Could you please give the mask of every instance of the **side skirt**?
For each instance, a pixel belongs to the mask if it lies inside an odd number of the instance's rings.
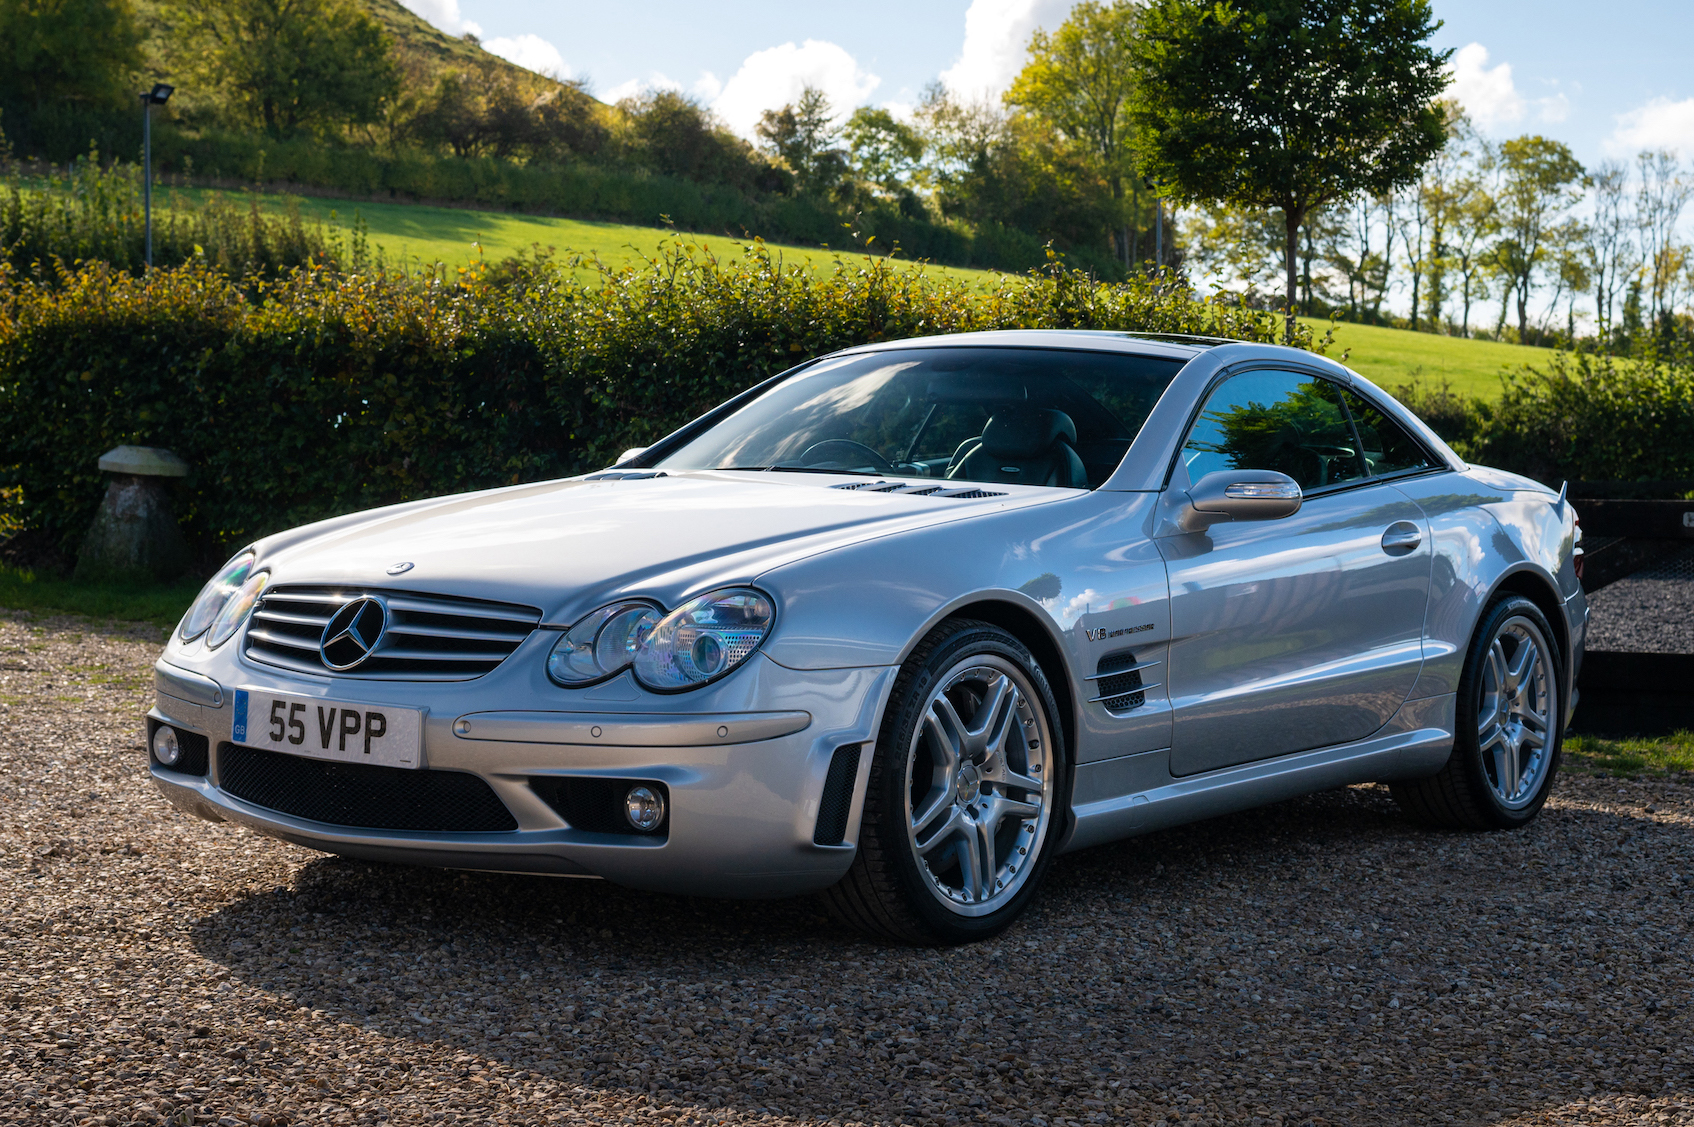
[[[1173,777],[1169,770],[1169,748],[1077,766],[1072,801],[1073,828],[1060,850],[1066,852],[1341,786],[1365,782],[1427,777],[1443,768],[1453,748],[1455,694],[1406,702],[1387,725],[1365,740],[1239,765],[1200,775]]]

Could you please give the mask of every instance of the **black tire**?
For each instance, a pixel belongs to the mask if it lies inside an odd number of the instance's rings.
[[[1021,641],[997,626],[975,620],[949,620],[922,641],[901,668],[875,745],[854,862],[843,880],[823,894],[828,911],[838,920],[876,938],[919,945],[955,944],[986,939],[1004,930],[1027,908],[1044,875],[1060,833],[1069,792],[1068,765],[1055,697],[1039,664]],[[1024,779],[1046,778],[1040,818],[1022,815],[1011,844],[1032,839],[1020,848],[1027,864],[1007,850],[988,854],[1001,865],[1011,864],[1015,882],[999,904],[997,892],[975,905],[947,900],[934,864],[918,857],[912,790],[925,787],[926,723],[935,694],[972,691],[960,669],[981,662],[980,668],[1017,669],[1023,683],[1008,675],[1006,683],[1018,689],[1007,708],[1017,709],[1020,697],[1032,710],[1019,729],[1026,744],[1045,747],[1038,765],[1034,757],[1040,749],[1024,746]],[[1006,786],[984,773],[980,784],[983,799],[993,799],[998,786],[1015,802],[1029,803],[1033,791]],[[954,785],[952,806],[977,793],[975,781]],[[970,885],[962,857],[957,861],[961,887]],[[943,678],[964,687],[947,690]],[[944,794],[931,809],[944,807]],[[988,709],[981,702],[976,718]],[[1001,758],[1015,761],[1019,752]]]
[[[1556,779],[1561,758],[1564,723],[1564,663],[1555,634],[1538,606],[1523,596],[1503,595],[1488,606],[1468,649],[1457,693],[1454,749],[1443,770],[1428,778],[1390,783],[1391,793],[1402,810],[1414,820],[1435,827],[1486,830],[1519,828],[1534,819],[1544,805]],[[1502,798],[1501,768],[1494,755],[1484,753],[1484,728],[1493,712],[1489,663],[1497,638],[1527,638],[1536,634],[1544,648],[1548,728],[1541,754],[1544,761],[1518,775],[1518,750],[1512,750],[1512,776],[1523,781],[1524,792],[1508,802]],[[1529,770],[1541,772],[1531,782]]]

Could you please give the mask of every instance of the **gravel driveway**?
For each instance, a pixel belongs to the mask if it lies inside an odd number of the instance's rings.
[[[1544,817],[1524,833],[1436,834],[1408,827],[1381,788],[1355,787],[1060,859],[1034,912],[1000,940],[967,949],[881,948],[840,932],[810,902],[705,902],[632,893],[602,883],[421,870],[342,861],[174,813],[147,783],[139,728],[159,632],[0,614],[0,1122],[681,1124],[1230,1123],[1694,1123],[1694,942],[1694,784],[1565,777]]]
[[[1661,653],[1694,653],[1694,547],[1669,559],[1618,580],[1589,595],[1591,610],[1587,646],[1591,650]]]

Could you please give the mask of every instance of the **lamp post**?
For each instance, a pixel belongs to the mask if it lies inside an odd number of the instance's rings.
[[[150,126],[151,108],[155,105],[165,105],[174,91],[174,86],[163,83],[156,83],[151,90],[140,94],[144,112],[144,219],[145,233],[144,260],[146,267],[151,268],[153,261],[151,211],[151,159]]]

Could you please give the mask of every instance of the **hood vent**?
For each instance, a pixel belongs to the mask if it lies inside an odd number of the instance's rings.
[[[974,499],[1005,496],[1003,492],[989,491],[974,487],[964,488],[945,488],[941,486],[925,486],[879,480],[868,482],[852,482],[840,484],[830,487],[835,489],[879,493],[896,493],[914,496],[930,496],[949,499]]]

